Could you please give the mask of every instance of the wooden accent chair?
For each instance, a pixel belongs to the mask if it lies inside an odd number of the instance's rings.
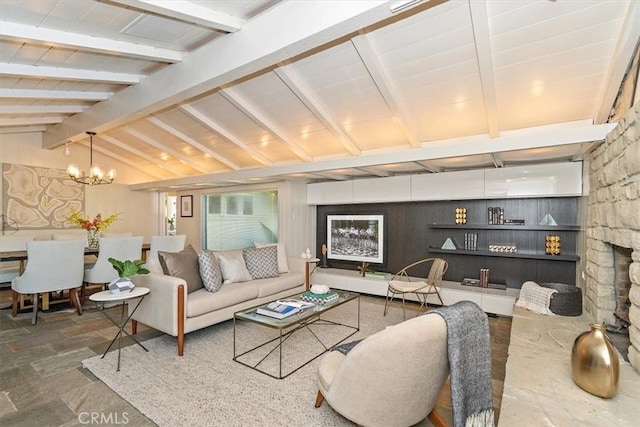
[[[68,240],[56,241],[49,240],[45,241],[27,241],[27,251],[28,259],[24,273],[12,280],[13,299],[12,304],[12,313],[15,318],[17,313],[18,299],[19,294],[33,294],[33,305],[32,324],[35,325],[37,321],[38,299],[38,294],[42,294],[57,291],[69,290],[71,302],[76,306],[79,315],[82,314],[82,307],[78,300],[77,290],[83,285],[84,265],[84,254],[85,240]]]
[[[415,294],[420,304],[420,309],[424,308],[426,310],[428,295],[436,295],[439,300],[441,305],[445,305],[441,296],[439,287],[443,277],[448,267],[448,263],[444,259],[438,258],[428,258],[413,263],[405,267],[395,274],[388,283],[388,290],[385,303],[384,314],[386,316],[388,305],[396,295],[401,295],[403,308],[403,319],[406,319],[405,308],[405,294]],[[409,275],[409,270],[418,266],[423,269],[430,268],[427,277],[423,280],[416,280]]]
[[[446,321],[438,314],[426,314],[387,328],[363,340],[345,355],[338,351],[332,351],[325,354],[320,361],[318,372],[318,392],[315,404],[316,409],[325,399],[333,409],[356,424],[370,427],[385,426],[411,426],[427,418],[436,426],[446,426],[445,420],[433,409],[449,373]]]

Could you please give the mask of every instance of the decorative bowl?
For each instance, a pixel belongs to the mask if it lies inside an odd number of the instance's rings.
[[[313,286],[312,284],[310,289],[312,293],[317,294],[325,294],[329,292],[329,286],[325,285],[321,285],[315,284]]]

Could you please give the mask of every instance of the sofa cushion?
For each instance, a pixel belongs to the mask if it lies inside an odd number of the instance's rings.
[[[187,293],[191,293],[200,289],[204,286],[201,279],[199,270],[198,255],[194,248],[189,244],[183,251],[177,252],[168,252],[158,251],[158,257],[163,270],[164,274],[181,278],[187,283]]]
[[[205,249],[198,257],[200,275],[204,286],[208,292],[216,292],[222,287],[222,273],[217,258],[213,252]]]
[[[227,285],[222,286],[218,292],[212,293],[203,288],[191,294],[187,300],[187,304],[186,311],[187,317],[196,317],[211,312],[235,305],[258,297],[258,288],[254,280],[242,283],[237,283],[229,286]]]
[[[289,269],[286,251],[283,243],[264,243],[254,242],[254,246],[257,248],[261,248],[271,246],[276,246],[277,250],[278,267],[279,273],[288,273]]]
[[[228,251],[215,252],[219,262],[223,278],[223,284],[238,283],[252,280],[252,277],[246,267],[242,250],[232,250]]]
[[[243,254],[246,266],[253,280],[254,279],[259,279],[275,277],[279,277],[277,254],[277,249],[274,245],[269,247],[259,248],[248,248],[243,250]]]
[[[260,279],[252,281],[254,283],[258,286],[259,293],[258,297],[263,297],[271,295],[294,288],[303,284],[304,282],[304,275],[300,273],[291,272],[279,275],[280,277]]]

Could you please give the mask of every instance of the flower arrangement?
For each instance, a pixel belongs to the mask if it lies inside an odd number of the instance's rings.
[[[76,210],[72,209],[71,214],[67,217],[68,221],[79,226],[83,229],[90,231],[95,231],[99,232],[105,229],[114,222],[119,219],[120,213],[113,214],[104,219],[102,217],[100,213],[97,214],[93,220],[86,219]]]

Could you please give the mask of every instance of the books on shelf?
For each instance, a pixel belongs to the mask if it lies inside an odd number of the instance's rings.
[[[476,233],[465,233],[464,238],[464,249],[467,250],[471,251],[475,251],[477,250],[477,246],[478,234]]]
[[[305,291],[301,296],[302,301],[312,302],[316,304],[323,305],[339,300],[339,295],[335,291],[331,291],[325,294],[315,294],[310,291]]]
[[[258,314],[267,316],[279,319],[283,319],[300,311],[302,309],[290,305],[280,304],[277,302],[273,302],[265,306],[257,309],[256,311]]]

